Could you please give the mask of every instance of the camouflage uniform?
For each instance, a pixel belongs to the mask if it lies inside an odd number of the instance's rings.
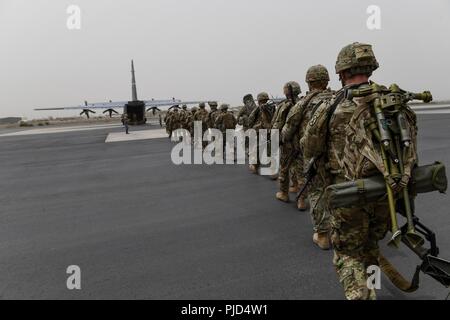
[[[297,180],[298,174],[302,173],[298,171],[298,166],[295,166],[297,157],[296,156],[294,147],[292,141],[286,141],[281,141],[280,150],[280,167],[278,177],[280,190],[275,197],[282,201],[289,201],[289,191],[290,177],[291,169],[294,173],[293,175]],[[284,92],[287,98],[281,103],[278,106],[272,121],[272,129],[277,129],[281,133],[286,121],[286,119],[292,107],[298,102],[301,91],[300,85],[296,81],[292,81],[285,84],[284,88]],[[294,181],[294,185],[297,185],[297,181]]]
[[[276,106],[270,99],[268,93],[263,92],[258,94],[257,98],[259,106],[253,110],[248,119],[248,123],[249,127],[255,129],[257,133],[257,145],[255,150],[250,150],[249,155],[252,159],[256,161],[256,165],[251,165],[250,170],[255,173],[257,173],[257,170],[260,164],[259,161],[259,152],[258,152],[260,143],[259,130],[262,129],[270,130],[273,116],[274,115]],[[269,137],[267,137],[267,141],[269,141]]]
[[[184,130],[185,129],[189,130],[189,124],[188,120],[190,112],[187,110],[187,106],[185,105],[183,105],[181,110],[180,111],[180,120],[181,126]]]
[[[200,103],[199,106],[199,110],[194,113],[193,118],[194,122],[197,121],[201,121],[202,123],[202,136],[208,128],[208,112],[205,108],[205,103]]]
[[[238,124],[243,126],[244,131],[248,129],[249,128],[248,123],[248,119],[253,111],[257,108],[253,97],[251,94],[247,94],[243,99],[244,106],[240,108],[239,112],[237,116]]]
[[[332,241],[334,252],[333,262],[347,299],[375,299],[375,291],[367,289],[367,267],[371,265],[377,265],[379,253],[378,241],[384,237],[388,229],[388,212],[386,203],[365,205],[364,207],[344,208],[330,210],[331,217]],[[351,169],[346,172],[344,170],[344,162],[351,146],[346,144],[346,137],[349,133],[349,124],[355,121],[354,113],[361,108],[368,110],[367,106],[360,106],[353,100],[344,99],[343,94],[345,89],[358,87],[359,85],[346,86],[335,94],[331,100],[320,105],[312,117],[308,125],[303,142],[304,148],[304,153],[307,158],[323,156],[323,160],[327,163],[326,168],[330,176],[330,183],[338,183],[346,181],[346,176],[355,178],[358,174]],[[377,69],[378,65],[370,45],[355,43],[343,48],[339,54],[336,64],[336,73],[350,76],[362,74],[370,76],[372,72]],[[357,137],[353,134],[350,138],[357,141],[363,137]],[[361,150],[353,150],[354,154],[358,154]]]
[[[218,102],[212,101],[207,103],[209,104],[211,110],[208,115],[208,128],[218,128],[215,126],[216,120],[217,118],[220,113],[220,112],[217,108],[218,104],[216,103]]]
[[[193,107],[188,115],[187,121],[188,127],[189,132],[190,130],[191,138],[194,138],[194,114],[198,111],[197,107]]]
[[[168,110],[163,120],[164,120],[166,131],[169,134],[169,138],[171,134],[170,129],[170,119],[172,114],[172,110]]]
[[[226,130],[233,129],[233,131],[236,127],[237,123],[237,121],[235,117],[232,112],[228,111],[229,105],[227,104],[222,104],[220,108],[220,112],[217,116],[214,127],[220,130],[221,130],[223,137],[223,154],[225,155],[227,141],[226,138]]]
[[[306,182],[304,176],[305,165],[310,161],[305,158],[300,146],[300,140],[304,135],[305,130],[312,114],[321,103],[330,99],[333,93],[330,89],[324,89],[330,79],[327,69],[321,65],[317,65],[309,68],[306,75],[306,81],[310,87],[310,90],[303,99],[298,102],[291,110],[287,117],[286,123],[282,131],[281,138],[282,142],[287,141],[291,141],[296,151],[299,170],[301,172],[298,181],[299,184],[302,188]],[[313,223],[313,229],[315,233],[323,233],[329,231],[329,217],[321,200],[323,194],[326,178],[325,171],[322,164],[318,169],[318,174],[308,187],[307,192],[305,191],[299,201],[298,205],[299,209],[306,207],[301,203],[307,195],[310,203],[310,212]],[[314,86],[314,84],[322,82],[322,86]]]
[[[171,137],[173,132],[174,131],[178,129],[182,128],[182,115],[178,108],[175,108],[171,113],[169,120],[169,137]]]
[[[235,129],[237,124],[237,121],[232,112],[228,111],[229,105],[225,104],[222,104],[220,108],[220,112],[217,116],[215,123],[215,128],[221,130],[223,134],[225,134],[227,129]]]

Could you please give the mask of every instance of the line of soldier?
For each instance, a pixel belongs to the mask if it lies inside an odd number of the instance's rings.
[[[166,129],[170,139],[172,135],[172,132],[178,129],[187,129],[193,138],[194,132],[194,122],[198,121],[202,123],[202,135],[209,129],[218,129],[225,133],[227,129],[236,129],[237,121],[232,111],[227,110],[231,107],[227,104],[221,104],[219,108],[217,101],[211,101],[207,103],[211,111],[206,110],[206,103],[200,103],[198,107],[193,107],[190,111],[185,104],[180,108],[176,106],[171,107],[167,113],[164,119],[166,125]]]
[[[313,225],[313,242],[320,248],[326,250],[333,248],[333,263],[347,299],[376,299],[375,290],[367,287],[367,271],[369,266],[379,265],[380,253],[378,242],[384,238],[389,228],[389,211],[387,199],[373,204],[363,204],[350,208],[330,209],[323,193],[327,186],[338,183],[376,176],[382,173],[394,194],[399,194],[408,184],[413,166],[417,164],[416,140],[417,132],[416,118],[412,110],[407,115],[408,127],[412,128],[410,153],[405,158],[405,170],[400,179],[390,179],[383,165],[379,142],[373,138],[372,130],[374,118],[369,99],[347,98],[345,92],[373,83],[368,79],[379,66],[371,45],[355,42],[344,47],[338,54],[335,70],[343,87],[335,92],[328,87],[330,77],[327,69],[322,65],[314,65],[308,69],[305,79],[309,90],[302,97],[299,82],[291,81],[285,84],[283,89],[286,99],[277,105],[272,101],[267,93],[262,92],[257,95],[257,105],[251,93],[243,97],[243,103],[236,120],[226,104],[221,106],[220,114],[217,110],[217,103],[209,103],[212,112],[205,111],[205,104],[201,104],[198,110],[187,111],[185,105],[180,112],[176,109],[165,118],[169,134],[176,128],[184,128],[192,131],[193,121],[202,121],[204,133],[208,128],[234,129],[237,123],[248,129],[278,129],[280,133],[280,167],[278,175],[279,189],[275,199],[289,203],[289,194],[305,190],[297,200],[296,207],[305,212],[308,202]],[[304,173],[313,158],[317,173],[307,186]],[[257,164],[248,166],[251,172],[257,173],[260,165],[257,160]],[[226,117],[230,119],[229,125],[220,120]],[[249,150],[249,154],[259,154],[254,150]]]
[[[289,193],[297,193],[305,186],[304,171],[306,162],[300,146],[300,140],[303,136],[309,120],[315,108],[323,101],[328,100],[332,97],[334,92],[327,87],[330,79],[327,69],[321,65],[314,65],[307,71],[306,80],[309,90],[305,96],[300,97],[301,89],[298,82],[292,81],[285,84],[283,88],[286,99],[277,105],[270,98],[266,92],[259,93],[256,98],[258,105],[255,104],[253,96],[249,94],[243,97],[244,104],[238,115],[238,122],[246,130],[253,127],[258,133],[258,129],[278,129],[280,134],[280,168],[278,174],[279,190],[276,194],[277,199],[284,202],[289,202]],[[309,199],[310,209],[314,227],[313,240],[321,249],[330,249],[329,230],[329,219],[320,200],[324,186],[323,179],[316,177],[309,187],[307,192],[303,192],[297,202],[297,208],[301,211],[307,211],[307,198]],[[257,174],[260,166],[258,162],[249,166],[251,172]]]
[[[411,170],[417,163],[416,141],[417,131],[416,116],[409,108],[406,119],[409,123],[412,151],[405,158],[405,168],[401,179],[390,179],[383,165],[380,142],[374,138],[372,130],[374,118],[369,98],[346,98],[346,91],[373,83],[369,79],[374,71],[380,67],[370,45],[356,42],[344,47],[338,54],[335,70],[343,87],[335,92],[327,87],[330,80],[328,70],[322,65],[316,65],[309,68],[305,78],[309,91],[302,97],[300,86],[296,81],[287,82],[283,88],[286,99],[276,106],[269,98],[267,93],[260,93],[257,97],[258,107],[250,94],[243,98],[244,106],[239,112],[238,121],[245,129],[278,129],[280,133],[280,168],[278,176],[279,190],[276,194],[276,199],[289,203],[289,193],[297,192],[305,187],[306,191],[299,197],[296,205],[300,211],[306,210],[308,201],[313,225],[313,242],[322,249],[326,250],[332,247],[334,252],[333,263],[347,299],[376,299],[375,290],[367,287],[367,271],[369,266],[379,265],[380,253],[378,242],[384,238],[389,229],[389,217],[388,200],[383,200],[374,204],[362,204],[356,207],[332,209],[327,206],[324,190],[327,186],[338,183],[376,176],[382,174],[387,180],[395,194],[400,194],[410,180]],[[312,158],[317,173],[306,188],[305,173]],[[250,170],[254,173],[258,173],[258,165],[251,165]]]

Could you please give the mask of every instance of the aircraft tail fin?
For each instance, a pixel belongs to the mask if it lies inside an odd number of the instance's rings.
[[[137,92],[135,76],[134,62],[135,61],[131,60],[131,64],[132,82],[132,101],[138,101],[137,96]]]

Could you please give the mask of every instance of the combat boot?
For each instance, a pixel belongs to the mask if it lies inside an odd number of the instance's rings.
[[[297,203],[297,207],[299,211],[306,211],[307,209],[306,201],[304,196],[302,196],[304,195],[300,196]]]
[[[289,194],[286,192],[280,191],[276,193],[276,199],[277,199],[284,202],[289,202]]]
[[[293,184],[289,189],[289,192],[292,193],[298,193],[300,190],[300,185],[299,187],[298,183]]]
[[[329,250],[330,248],[330,241],[329,236],[327,232],[321,233],[319,233],[315,232],[313,236],[313,241],[320,249],[325,250]]]

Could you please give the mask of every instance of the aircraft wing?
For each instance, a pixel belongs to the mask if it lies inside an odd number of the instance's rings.
[[[106,109],[121,108],[125,106],[129,101],[119,101],[117,102],[109,102],[89,103],[81,104],[83,105],[65,107],[47,108],[38,108],[34,109],[35,111],[54,110],[61,110],[94,109]],[[181,102],[180,100],[169,99],[171,100],[151,100],[145,101],[146,106],[161,106],[177,104]]]
[[[129,102],[123,101],[119,102],[111,102],[91,103],[86,103],[81,105],[75,106],[64,107],[50,108],[39,108],[33,109],[37,111],[50,110],[67,110],[88,109],[108,109],[112,108],[125,107],[123,106]]]
[[[286,98],[273,98],[269,100],[273,101],[275,103],[280,103],[286,100]]]
[[[188,105],[193,104],[205,103],[208,101],[192,101],[172,100],[160,101],[154,100],[144,100],[146,107],[168,106],[179,105],[184,105],[184,104]]]

